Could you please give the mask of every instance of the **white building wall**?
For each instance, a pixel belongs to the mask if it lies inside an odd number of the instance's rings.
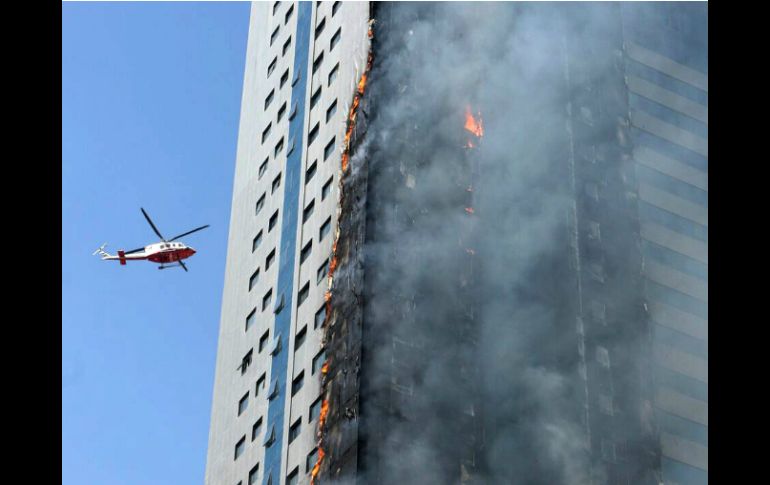
[[[321,352],[322,329],[314,325],[315,314],[323,305],[327,282],[325,277],[318,281],[317,271],[329,257],[335,229],[341,149],[349,105],[367,57],[369,6],[367,2],[313,2],[308,62],[300,74],[307,77],[303,138],[295,140],[295,151],[302,144],[302,159],[293,290],[291,336],[288,342],[288,373],[283,376],[270,376],[271,359],[266,350],[259,351],[259,339],[269,331],[268,343],[274,336],[274,315],[272,309],[275,302],[281,246],[280,238],[286,180],[284,170],[289,147],[289,117],[291,110],[298,2],[254,2],[251,12],[223,298],[205,481],[206,485],[245,485],[249,483],[249,471],[258,466],[255,483],[264,483],[263,466],[265,451],[262,441],[266,431],[269,385],[275,377],[286,392],[282,442],[271,445],[281,447],[281,477],[273,477],[273,485],[287,483],[287,476],[297,470],[297,484],[310,483],[306,458],[316,446],[316,419],[309,421],[310,407],[320,395],[320,373],[312,368],[313,359]],[[301,419],[301,432],[289,445],[289,427]],[[310,287],[308,298],[297,307],[297,293],[308,282]],[[238,367],[249,350],[253,352],[252,361],[243,375]],[[292,397],[291,382],[304,372],[303,386]],[[234,460],[236,442],[246,436],[244,453]],[[318,230],[330,217],[332,224],[329,232],[321,241]],[[300,253],[310,240],[313,248],[306,260],[300,264]],[[239,417],[238,402],[248,392],[248,408]],[[314,212],[303,223],[301,211],[313,201]],[[272,303],[262,312],[262,298],[272,289]],[[305,340],[295,352],[295,336],[305,328]],[[318,136],[308,147],[308,134],[318,123]],[[255,322],[246,331],[246,318],[256,308]],[[268,230],[269,219],[278,209],[278,219],[274,229]],[[252,442],[252,427],[260,418],[263,424]],[[311,67],[322,51],[324,59],[314,74]],[[324,148],[335,139],[333,152],[324,160]],[[266,269],[266,258],[274,249],[276,262]],[[336,99],[338,109],[326,120],[327,109]],[[256,382],[264,373],[265,388],[256,393]],[[311,109],[311,96],[321,87],[319,101]],[[275,145],[283,136],[284,148],[275,156]],[[249,290],[250,278],[258,268],[260,276]],[[339,29],[341,38],[332,49],[330,42]],[[265,99],[272,90],[274,99],[265,109]],[[253,240],[262,231],[259,247],[253,248]],[[307,170],[315,163],[315,173],[307,180]],[[281,76],[289,70],[288,81],[281,87]],[[264,195],[264,206],[256,213],[257,202]],[[330,84],[328,75],[337,66],[337,74]],[[280,185],[273,192],[272,185],[280,174]],[[278,122],[278,113],[285,102],[286,110]],[[272,59],[277,59],[275,68],[267,75]],[[322,21],[325,26],[316,37],[315,30]],[[266,159],[268,168],[260,175],[260,167]],[[290,36],[292,41],[284,55],[283,48]],[[322,191],[331,182],[329,193],[323,198]],[[278,34],[271,46],[271,37],[277,26]],[[293,14],[286,22],[286,14],[293,5]],[[263,142],[263,133],[269,123],[270,129]]]

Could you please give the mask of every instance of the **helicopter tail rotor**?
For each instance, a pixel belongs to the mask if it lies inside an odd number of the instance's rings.
[[[104,257],[108,257],[110,256],[104,249],[107,245],[106,241],[105,243],[100,246],[97,250],[92,253],[92,255],[96,255],[98,254]]]

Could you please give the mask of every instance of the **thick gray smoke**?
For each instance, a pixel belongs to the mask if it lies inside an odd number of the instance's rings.
[[[580,308],[573,229],[577,188],[570,163],[574,148],[585,141],[569,130],[570,97],[576,85],[606,75],[615,75],[616,56],[585,57],[582,78],[570,73],[565,50],[572,42],[617,42],[606,30],[619,24],[618,6],[499,3],[398,3],[380,7],[376,19],[380,28],[369,92],[370,109],[365,151],[368,165],[368,183],[365,258],[365,298],[360,435],[365,443],[358,455],[366,474],[358,483],[442,484],[447,483],[498,483],[576,485],[602,482],[601,471],[592,465],[589,421],[585,415],[586,387],[581,377],[582,341],[575,324]],[[466,107],[483,117],[484,135],[479,141],[463,129]],[[635,345],[628,345],[627,360],[633,361]],[[638,295],[620,296],[620,301],[633,302]],[[606,143],[619,143],[612,132]],[[463,148],[470,138],[478,147]],[[621,45],[604,46],[609,53]],[[618,96],[597,91],[594,96]]]
[[[349,411],[360,404],[358,466],[357,484],[494,483],[577,485],[609,482],[657,483],[654,427],[650,425],[646,316],[642,312],[641,263],[627,128],[628,109],[623,78],[622,31],[618,4],[391,3],[376,7],[375,62],[362,110],[367,127],[363,142],[354,139],[352,164],[340,226],[342,265],[336,278],[332,305],[342,316],[329,333],[333,365],[343,369],[332,390],[332,420],[340,424],[325,443],[335,453],[331,474],[348,466],[346,436],[356,418]],[[601,219],[604,248],[594,251],[585,242],[586,214]],[[605,200],[602,209],[584,203],[593,179],[601,182]],[[480,140],[463,128],[467,109],[483,120],[484,134]],[[354,349],[362,331],[359,404],[347,383],[360,368]],[[588,304],[607,301],[607,322],[583,326],[583,321],[604,312]],[[602,396],[611,396],[603,417],[595,411]],[[602,458],[620,464],[611,469],[602,465]],[[574,128],[577,115],[583,118],[584,128]],[[596,278],[586,282],[583,267]],[[606,347],[614,354],[610,368]]]

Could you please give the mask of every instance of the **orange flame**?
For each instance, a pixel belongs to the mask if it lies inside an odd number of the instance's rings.
[[[372,52],[369,52],[366,68],[358,84],[349,112],[341,159],[341,174],[339,182],[340,189],[338,206],[343,207],[344,193],[343,179],[349,166],[349,154],[350,142],[355,126],[361,96],[364,94],[369,71],[373,60]],[[326,314],[323,324],[324,328],[330,319],[332,312],[332,291],[333,275],[338,266],[337,247],[340,231],[337,227],[332,246],[332,254],[328,272],[328,289],[324,294]],[[320,471],[321,465],[325,454],[322,447],[323,439],[323,430],[329,409],[329,400],[323,400],[319,416],[318,433],[319,440],[317,461],[313,467],[311,474],[311,485],[315,485],[315,481]],[[329,368],[328,360],[322,365],[321,372],[324,381]],[[370,21],[368,36],[372,39],[373,33]],[[322,382],[321,386],[325,388],[326,382]]]
[[[477,137],[483,137],[483,121],[481,118],[481,114],[477,112],[478,121],[474,117],[471,111],[470,106],[466,106],[465,123],[464,128],[472,133]]]
[[[311,474],[311,485],[313,485],[317,476],[320,471],[320,469],[325,453],[319,445],[318,452],[318,458],[315,464],[312,469]]]
[[[325,423],[329,408],[329,404],[327,399],[322,402],[322,405],[319,417],[319,432],[321,431]]]

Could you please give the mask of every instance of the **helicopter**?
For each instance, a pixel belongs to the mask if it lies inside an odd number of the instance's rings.
[[[144,247],[131,250],[130,251],[118,250],[117,255],[112,255],[103,250],[108,245],[105,243],[94,252],[93,255],[101,255],[103,260],[118,260],[122,266],[128,261],[148,260],[155,263],[160,263],[159,269],[164,269],[174,267],[182,267],[187,273],[188,269],[183,260],[192,256],[196,251],[191,247],[181,242],[177,242],[177,239],[209,227],[209,225],[205,225],[186,232],[167,240],[161,234],[145,210],[140,208],[144,216],[161,241]]]

